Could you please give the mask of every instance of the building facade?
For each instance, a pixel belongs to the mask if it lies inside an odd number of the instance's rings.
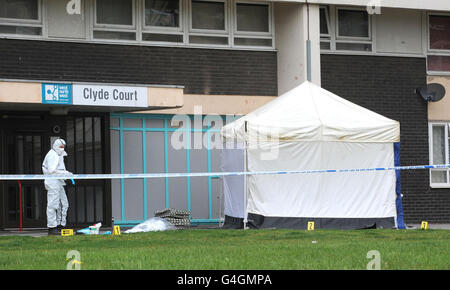
[[[114,173],[220,172],[220,128],[225,124],[259,107],[308,79],[342,97],[392,119],[401,121],[401,163],[405,165],[449,163],[448,129],[450,121],[448,96],[438,102],[428,103],[414,93],[414,89],[433,82],[441,83],[449,92],[450,28],[450,7],[446,0],[437,0],[414,3],[407,1],[317,1],[161,0],[0,0],[0,114],[1,144],[0,169],[3,174],[40,174],[42,159],[50,148],[52,138],[61,137],[68,141],[66,165],[69,171],[79,174]],[[115,224],[132,225],[151,217],[156,210],[171,207],[191,210],[192,224],[218,223],[223,215],[222,179],[218,176],[133,180],[80,180],[66,187],[70,204],[68,219],[70,224],[80,226],[100,221],[108,225],[114,217]],[[401,172],[405,222],[450,222],[450,179],[448,170],[415,170]],[[42,181],[22,181],[23,226],[29,228],[46,226],[46,194]],[[19,227],[19,189],[17,181],[2,181],[0,189],[0,228]]]

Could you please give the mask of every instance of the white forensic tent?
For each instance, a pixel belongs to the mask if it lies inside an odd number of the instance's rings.
[[[375,168],[394,166],[394,143],[400,141],[400,127],[399,123],[348,101],[310,82],[305,82],[254,111],[223,127],[220,133],[225,143],[222,152],[222,170],[226,172],[233,171],[245,171],[245,166],[249,172],[262,171],[275,171]],[[245,176],[225,176],[224,181],[225,209],[225,226],[229,222],[241,221],[248,212],[249,225],[258,228],[306,228],[308,221],[315,221],[315,228],[343,228],[394,227],[396,220],[396,173],[390,169],[365,172],[325,173],[274,175],[248,175],[247,180]]]

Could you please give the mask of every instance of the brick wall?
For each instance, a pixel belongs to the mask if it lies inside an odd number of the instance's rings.
[[[181,85],[185,86],[184,93],[211,94],[275,95],[277,95],[277,52],[234,50],[182,48],[127,45],[116,45],[66,42],[22,40],[0,39],[0,78],[63,81],[73,81],[146,84]]]
[[[401,130],[401,165],[418,165],[429,164],[427,104],[418,96],[414,94],[414,88],[426,85],[426,60],[421,58],[367,56],[333,55],[321,54],[322,87],[350,101],[390,118],[400,122]],[[429,184],[429,172],[425,170],[411,170],[401,172],[404,214],[406,223],[416,223],[424,220],[437,223],[450,223],[450,189],[430,189]]]

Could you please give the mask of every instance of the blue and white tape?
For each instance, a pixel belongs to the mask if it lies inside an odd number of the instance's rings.
[[[407,166],[385,167],[368,168],[346,169],[307,170],[281,171],[257,171],[251,172],[247,171],[239,172],[213,172],[191,173],[148,173],[126,174],[84,174],[62,175],[0,175],[0,180],[22,180],[67,179],[73,180],[77,179],[81,180],[86,179],[131,179],[154,178],[192,177],[206,177],[229,176],[252,175],[275,175],[298,174],[338,173],[351,172],[389,171],[396,170],[439,169],[445,169],[450,168],[450,164],[442,164],[438,165],[425,165]]]

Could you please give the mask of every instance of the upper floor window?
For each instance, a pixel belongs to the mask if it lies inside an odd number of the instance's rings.
[[[429,15],[428,19],[429,21],[429,29],[427,61],[428,71],[440,72],[449,73],[450,71],[450,15]]]
[[[37,36],[42,35],[41,5],[41,0],[0,0],[0,34],[36,35]]]
[[[204,44],[229,45],[227,13],[227,1],[212,1],[192,0],[191,3],[190,31],[189,36],[189,42],[192,43]]]
[[[369,39],[370,35],[369,24],[369,16],[367,11],[360,10],[356,10],[338,9],[337,33],[337,37],[340,38]]]
[[[205,1],[193,0],[192,5],[191,28],[199,30],[220,31],[225,31],[226,23],[226,6],[224,1]]]
[[[450,50],[450,16],[438,15],[430,15],[429,20],[429,45],[430,49],[445,50]]]
[[[238,3],[235,4],[235,13],[234,33],[234,44],[240,46],[261,46],[272,47],[272,38],[270,5],[263,3]]]
[[[180,26],[180,0],[145,0],[144,4],[145,6],[144,11],[145,27],[155,27],[162,28],[162,27],[179,28]]]
[[[93,41],[98,42],[167,45],[197,46],[234,47],[243,47],[253,49],[274,48],[273,8],[272,3],[242,0],[82,0],[82,14],[87,13],[88,18],[83,15],[71,19],[78,30],[78,34],[66,30],[72,25],[64,23],[56,35],[50,32],[51,27],[58,27],[58,21],[67,20],[66,4],[62,4],[57,0],[0,0],[0,37],[17,37],[21,38],[31,35],[44,39],[57,37],[79,41]],[[50,13],[43,20],[41,10]]]
[[[133,0],[96,0],[96,24],[114,25],[127,26],[131,26],[134,24],[133,15]]]
[[[135,23],[135,15],[134,10],[135,0],[95,0],[95,18],[93,34],[93,38],[106,39],[129,40],[136,40]]]
[[[142,40],[145,41],[164,42],[183,43],[182,16],[182,4],[181,0],[144,0],[144,18]]]
[[[236,21],[237,31],[244,32],[269,32],[269,6],[265,4],[236,3]]]
[[[373,46],[372,47],[371,17],[367,12],[365,8],[343,8],[330,6],[320,7],[320,24],[321,50],[351,51],[359,51],[372,52]]]
[[[323,50],[330,50],[331,46],[331,42],[330,21],[329,12],[329,8],[328,6],[326,7],[321,7],[319,11],[320,11],[320,40],[321,38],[320,48]]]

